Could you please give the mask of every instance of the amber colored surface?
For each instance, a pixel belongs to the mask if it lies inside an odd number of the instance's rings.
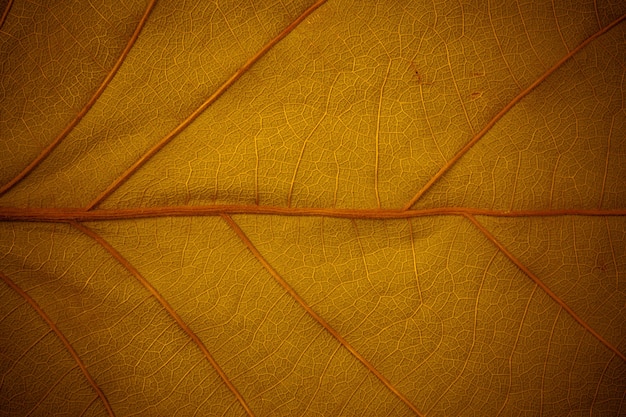
[[[547,1],[233,1],[46,1],[0,0],[0,416],[611,416],[626,415],[626,3],[620,1],[551,2]]]

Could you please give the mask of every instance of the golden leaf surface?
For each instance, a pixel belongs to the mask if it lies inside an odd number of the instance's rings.
[[[253,1],[186,2],[170,1],[46,1],[0,0],[0,415],[131,416],[135,415],[312,416],[601,416],[626,414],[626,6],[622,1],[537,2]]]

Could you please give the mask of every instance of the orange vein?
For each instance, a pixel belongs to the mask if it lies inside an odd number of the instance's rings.
[[[107,209],[88,211],[78,208],[30,208],[0,207],[0,221],[66,222],[71,221],[101,221],[146,218],[196,216],[215,216],[227,214],[294,216],[307,216],[354,219],[404,219],[431,216],[454,215],[463,215],[468,214],[495,217],[545,217],[568,216],[626,216],[626,209],[579,209],[523,210],[515,211],[457,207],[446,207],[414,210],[382,209],[344,209],[308,207],[294,208],[271,206],[241,205],[210,205],[208,206],[171,206],[119,209]]]
[[[92,238],[100,245],[139,281],[147,290],[162,306],[175,321],[184,332],[191,338],[214,368],[226,385],[236,397],[249,416],[255,416],[247,404],[244,399],[212,356],[201,340],[176,312],[175,310],[160,294],[139,272],[133,265],[129,262],[114,248],[98,234],[80,223],[72,222],[72,225],[86,235]]]
[[[563,57],[529,86],[514,98],[499,112],[453,157],[432,177],[402,209],[409,210],[432,186],[437,181],[462,157],[510,110],[519,102],[567,61],[594,40],[610,30],[626,18],[626,14],[621,16],[610,24],[591,36]]]
[[[32,297],[28,294],[7,276],[0,272],[0,278],[10,287],[16,292],[23,297],[48,325],[61,341],[81,370],[84,375],[99,397],[110,416],[115,416],[115,415],[105,395],[92,377],[77,353],[69,341],[46,313],[41,308]]]
[[[234,221],[229,215],[225,214],[221,216],[224,219],[256,258],[283,288],[307,313],[323,327],[342,345],[386,386],[391,391],[410,408],[413,412],[419,416],[423,416],[415,406],[400,392],[366,359],[346,340],[309,306],[305,300],[299,296],[295,290],[278,274],[257,249],[240,227]]]
[[[121,175],[116,179],[99,195],[91,202],[87,205],[86,210],[90,210],[99,204],[111,194],[137,170],[142,166],[188,126],[205,110],[213,103],[229,88],[263,56],[273,47],[296,28],[299,24],[315,10],[327,1],[325,0],[319,0],[307,9],[296,19],[274,38],[270,41],[252,57],[247,61],[227,80],[203,103],[190,115],[168,134],[151,148],[134,163]]]
[[[579,316],[561,299],[545,284],[520,261],[503,245],[480,223],[470,214],[463,215],[474,224],[485,236],[489,240],[506,256],[539,287],[559,305],[578,323],[609,349],[626,362],[626,355],[619,350],[597,332]]]
[[[116,62],[99,87],[91,98],[74,118],[56,138],[45,148],[40,153],[32,162],[6,184],[0,188],[0,196],[4,194],[34,170],[43,160],[47,158],[50,154],[67,136],[94,105],[118,71],[134,44],[146,22],[152,9],[157,0],[151,0],[146,9],[133,34]]]
[[[2,28],[7,18],[10,11],[11,7],[13,3],[13,0],[9,0],[1,17],[0,18],[0,29]]]
[[[418,291],[420,307],[422,307],[424,303],[422,293],[421,291],[420,278],[417,267],[417,259],[415,247],[415,241],[412,224],[411,220],[407,219],[408,226],[412,252],[413,266],[416,284],[417,291]]]

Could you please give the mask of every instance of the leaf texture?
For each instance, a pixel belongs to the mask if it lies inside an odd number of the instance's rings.
[[[626,100],[626,5],[621,1],[537,2],[352,2],[347,0],[178,2],[174,1],[56,2],[9,0],[0,2],[0,353],[0,415],[429,416],[626,415]]]

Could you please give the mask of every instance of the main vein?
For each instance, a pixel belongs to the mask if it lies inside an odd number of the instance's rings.
[[[80,208],[30,208],[0,207],[0,221],[64,222],[79,221],[101,221],[148,218],[167,217],[200,216],[215,216],[241,214],[252,215],[305,216],[355,219],[403,219],[421,217],[447,215],[476,215],[496,217],[544,217],[567,216],[626,216],[626,209],[554,209],[532,210],[497,210],[463,207],[448,207],[414,210],[388,209],[360,209],[316,208],[312,207],[296,208],[272,206],[242,205],[210,205],[206,206],[174,206],[116,209],[100,209],[88,211]]]

